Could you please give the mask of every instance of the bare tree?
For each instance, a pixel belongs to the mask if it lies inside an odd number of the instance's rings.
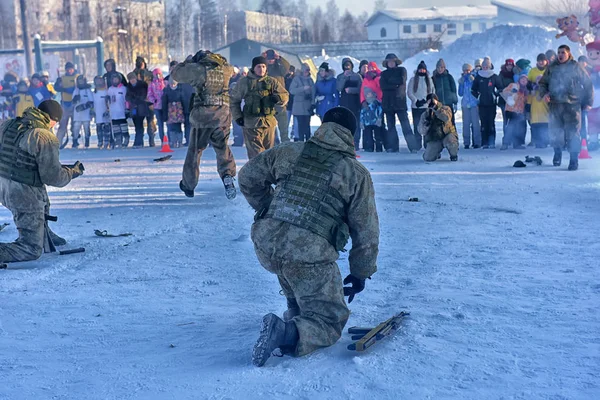
[[[387,4],[385,0],[376,0],[374,4],[374,12],[375,12],[387,9]]]
[[[323,12],[320,6],[319,6],[311,12],[309,20],[310,20],[310,32],[312,40],[312,43],[323,43],[322,38],[322,28],[324,24],[325,18],[324,20]]]
[[[572,15],[577,16],[581,27],[587,30],[589,22],[585,21],[584,20],[589,9],[588,0],[545,0],[544,4],[544,8],[549,16],[547,17],[540,17],[545,23],[553,27],[557,27],[556,20],[557,17],[564,17]]]
[[[329,25],[330,35],[331,41],[337,41],[339,37],[339,29],[340,11],[337,5],[335,0],[329,0],[326,5],[326,9],[325,13],[328,25]]]

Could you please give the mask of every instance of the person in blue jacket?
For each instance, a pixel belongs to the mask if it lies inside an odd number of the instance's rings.
[[[339,93],[337,90],[337,82],[334,71],[329,68],[329,63],[323,62],[319,68],[319,75],[315,87],[315,96],[316,112],[322,121],[326,112],[339,105]]]
[[[36,108],[42,102],[46,100],[51,100],[53,97],[52,93],[49,91],[47,87],[42,81],[41,74],[36,73],[31,76],[31,82],[29,88],[29,93],[33,98],[35,106]]]

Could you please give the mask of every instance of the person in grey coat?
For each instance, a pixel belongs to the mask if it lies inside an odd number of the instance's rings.
[[[313,100],[315,96],[315,85],[310,73],[310,68],[308,64],[303,64],[300,74],[295,76],[290,86],[289,91],[291,96],[294,96],[294,102],[292,108],[292,113],[298,123],[298,141],[307,141],[311,138],[310,120],[313,113]]]

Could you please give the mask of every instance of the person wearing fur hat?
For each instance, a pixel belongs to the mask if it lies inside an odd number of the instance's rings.
[[[332,108],[339,105],[339,93],[337,90],[337,82],[335,78],[335,71],[330,68],[328,62],[324,62],[320,65],[316,83],[315,86],[315,95],[316,113],[322,121],[326,112]]]
[[[500,79],[497,76],[492,69],[492,64],[490,59],[486,57],[482,65],[482,70],[478,71],[474,81],[471,91],[474,97],[478,99],[479,105],[478,105],[481,124],[482,146],[484,149],[495,148],[496,135],[495,122],[497,102],[496,93],[502,90]]]
[[[337,76],[337,89],[340,94],[340,105],[349,109],[353,112],[357,120],[360,118],[361,104],[360,95],[362,84],[362,77],[357,73],[353,71],[354,65],[350,58],[344,58],[342,61],[343,72]],[[358,151],[360,141],[361,133],[360,129],[357,128],[355,135],[355,147]]]
[[[70,121],[72,119],[74,111],[73,100],[72,102],[74,90],[75,92],[77,75],[75,69],[75,65],[71,62],[67,62],[65,65],[65,75],[57,79],[54,85],[54,89],[61,94],[61,105],[63,108],[62,118],[59,124],[57,134],[58,139],[61,144],[61,148],[63,148],[67,145],[68,141],[67,129]],[[71,122],[71,129],[73,128],[73,124]]]
[[[66,240],[60,237],[50,230],[46,218],[50,213],[50,205],[46,186],[63,187],[69,184],[71,180],[83,174],[85,167],[78,161],[72,165],[62,165],[59,158],[59,143],[52,130],[62,117],[63,111],[60,104],[53,100],[45,100],[36,107],[27,108],[22,117],[0,122],[0,201],[12,214],[19,236],[17,240],[11,243],[0,243],[0,263],[28,261],[39,259],[43,252],[55,252],[55,246],[66,245]]]
[[[417,152],[418,146],[408,118],[407,109],[407,72],[405,68],[401,66],[402,62],[395,54],[391,53],[384,58],[383,65],[385,69],[381,75],[380,84],[383,96],[382,101],[382,105],[388,129],[387,132],[386,151],[391,152],[399,152],[399,139],[396,127],[396,116],[399,119],[404,137],[410,152]]]
[[[315,95],[315,84],[311,76],[310,66],[307,64],[302,64],[301,72],[294,77],[289,89],[290,96],[294,96],[295,100],[292,109],[292,113],[297,122],[298,132],[298,138],[295,138],[295,141],[308,141],[311,135],[310,120],[313,113],[313,102]]]
[[[548,66],[547,58],[544,53],[540,53],[537,57],[536,67],[530,70],[528,77],[529,83],[531,88],[528,100],[529,118],[532,140],[536,148],[546,148],[549,143],[549,108],[547,103],[538,97],[539,87],[539,82]]]
[[[419,130],[419,123],[421,116],[427,109],[427,95],[435,92],[435,88],[432,80],[429,75],[425,62],[421,61],[418,66],[414,76],[409,81],[407,89],[407,94],[411,102],[414,132],[415,138],[416,150],[420,150],[423,145],[423,136]]]
[[[461,106],[463,122],[463,138],[464,148],[468,150],[471,146],[475,149],[480,148],[482,144],[480,120],[478,105],[478,100],[472,95],[472,88],[475,78],[475,76],[472,71],[472,66],[468,64],[464,64],[462,67],[463,73],[458,81],[458,93],[461,98]]]
[[[594,97],[593,85],[590,76],[573,58],[569,46],[561,45],[558,50],[557,60],[548,67],[539,83],[539,97],[544,99],[549,105],[550,114],[549,123],[551,142],[555,152],[553,163],[556,167],[562,164],[562,149],[567,146],[570,156],[569,171],[578,170],[578,156],[581,150],[581,140],[580,133],[582,108],[591,109]]]
[[[334,107],[324,115],[323,123],[308,142],[299,142],[276,147],[249,160],[239,173],[240,190],[256,213],[251,235],[258,261],[266,270],[277,275],[282,294],[286,297],[288,309],[283,313],[283,319],[272,313],[264,315],[259,337],[252,352],[252,363],[260,368],[266,363],[275,349],[279,348],[284,355],[303,356],[336,343],[339,339],[350,314],[343,296],[348,296],[348,303],[364,290],[366,281],[376,272],[379,241],[379,224],[373,185],[369,171],[356,158],[353,133],[357,124],[353,112],[343,107]],[[352,245],[348,256],[350,273],[343,281],[336,262],[350,237]]]
[[[445,147],[448,151],[451,161],[457,161],[459,148],[458,139],[458,135],[455,126],[452,122],[452,111],[449,106],[444,106],[439,100],[436,94],[429,94],[427,97],[427,108],[426,112],[422,114],[419,124],[419,131],[423,133],[426,146],[425,152],[423,156],[424,161],[431,162],[435,161],[441,158],[441,154]]]
[[[277,80],[268,76],[267,69],[268,60],[261,56],[252,59],[252,70],[237,83],[230,95],[230,106],[232,118],[243,128],[246,147],[249,159],[253,159],[261,153],[275,146],[275,129],[277,125],[276,115],[276,106],[280,108],[286,105],[288,100],[288,93],[283,85],[279,84]],[[246,102],[242,110],[242,101]]]
[[[452,123],[455,124],[455,119],[454,115],[458,101],[458,97],[456,83],[454,79],[447,69],[445,61],[443,59],[439,59],[436,65],[436,69],[432,77],[435,88],[435,92],[438,97],[440,102],[451,109],[453,114]]]

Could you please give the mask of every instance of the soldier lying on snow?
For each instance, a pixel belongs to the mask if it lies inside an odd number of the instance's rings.
[[[333,345],[339,339],[350,314],[344,300],[344,295],[350,296],[349,301],[364,288],[366,279],[376,272],[379,237],[379,226],[372,181],[369,172],[355,157],[353,134],[357,124],[351,110],[337,106],[326,113],[321,126],[307,143],[286,143],[257,155],[242,168],[239,174],[240,190],[257,213],[252,229],[252,238],[257,256],[264,268],[277,275],[289,307],[284,316],[285,322],[272,313],[264,317],[260,336],[254,348],[253,361],[256,366],[263,366],[275,348],[280,348],[284,353],[300,356],[308,354],[322,347]],[[343,282],[336,261],[351,236],[352,248],[349,254],[350,273]],[[353,285],[344,288],[343,284]]]
[[[15,224],[19,233],[18,239],[12,243],[0,243],[0,262],[13,262],[39,259],[43,251],[49,252],[54,250],[54,245],[63,245],[67,242],[55,234],[48,227],[46,218],[49,214],[50,205],[45,185],[64,187],[73,179],[83,174],[84,166],[78,161],[72,166],[61,165],[59,159],[59,142],[51,130],[62,117],[62,108],[56,101],[46,100],[36,108],[27,108],[22,117],[5,121],[0,126],[0,202],[12,212]]]

